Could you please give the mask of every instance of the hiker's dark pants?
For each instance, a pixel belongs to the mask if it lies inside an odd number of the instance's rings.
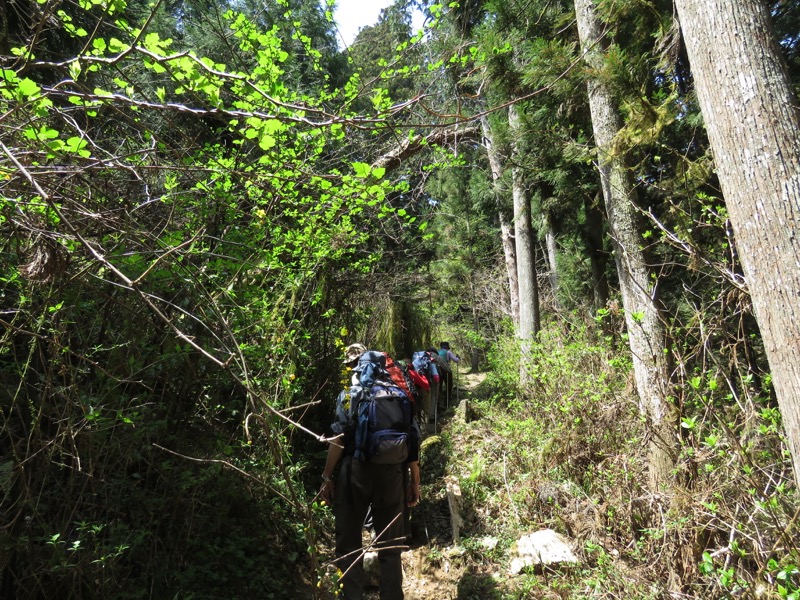
[[[440,386],[440,402],[443,400],[446,406],[450,406],[452,398],[453,382],[453,378],[452,371],[444,371],[441,373]]]
[[[335,514],[335,547],[337,567],[347,574],[342,579],[344,600],[363,600],[364,576],[362,566],[362,531],[368,508],[372,505],[372,515],[379,555],[380,575],[380,600],[403,600],[402,581],[401,545],[405,544],[403,536],[403,514],[404,510],[403,465],[379,465],[353,459],[351,455],[342,458],[339,476],[336,483]]]

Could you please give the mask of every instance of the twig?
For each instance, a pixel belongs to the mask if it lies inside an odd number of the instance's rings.
[[[264,481],[250,474],[238,467],[227,461],[216,459],[207,459],[188,456],[166,448],[154,442],[153,446],[161,450],[186,460],[194,462],[220,464],[237,472],[245,477],[250,479],[261,485],[265,486],[289,503],[292,501],[280,491]]]

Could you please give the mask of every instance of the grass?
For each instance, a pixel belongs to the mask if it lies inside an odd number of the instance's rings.
[[[424,452],[423,494],[428,501],[426,549],[430,552],[432,572],[451,579],[458,598],[618,598],[655,599],[677,594],[684,598],[727,598],[736,595],[794,599],[800,598],[800,573],[798,567],[796,496],[774,412],[754,404],[748,415],[727,406],[725,427],[708,417],[707,402],[725,402],[705,390],[707,403],[697,401],[695,412],[683,412],[692,422],[692,432],[684,429],[674,488],[655,496],[646,490],[645,432],[630,381],[630,363],[586,334],[565,340],[559,332],[545,332],[534,350],[531,382],[524,390],[514,385],[514,351],[497,352],[490,375],[469,397],[473,420],[452,419]],[[536,570],[513,576],[507,572],[515,542],[521,535],[545,528],[553,529],[569,538],[582,563],[579,567]],[[459,552],[453,554],[444,478],[453,478],[460,484],[463,506]]]

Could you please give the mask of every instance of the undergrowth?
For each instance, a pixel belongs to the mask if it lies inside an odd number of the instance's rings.
[[[495,573],[490,593],[480,592],[482,598],[717,598],[746,597],[800,599],[797,499],[777,411],[763,398],[731,398],[710,372],[676,387],[682,409],[679,451],[673,487],[660,495],[647,490],[645,425],[639,415],[629,360],[611,342],[586,329],[566,333],[554,328],[543,331],[532,351],[528,385],[519,387],[518,353],[511,343],[490,353],[490,374],[469,400],[473,418],[453,421],[445,436],[452,451],[444,473],[459,481],[464,505],[462,534],[463,589],[475,568]],[[580,560],[580,566],[506,574],[516,540],[522,535],[550,527],[569,539]],[[472,597],[467,589],[457,597]]]

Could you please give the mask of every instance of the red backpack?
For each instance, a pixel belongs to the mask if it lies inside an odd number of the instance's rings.
[[[418,389],[424,390],[426,391],[430,389],[430,384],[427,379],[427,378],[418,373],[415,369],[409,368],[407,372],[412,381]]]
[[[406,393],[414,404],[415,399],[415,386],[412,378],[410,382],[403,369],[393,361],[393,359],[385,352],[382,354],[385,356],[386,362],[385,369],[391,378],[394,384],[401,388]]]

